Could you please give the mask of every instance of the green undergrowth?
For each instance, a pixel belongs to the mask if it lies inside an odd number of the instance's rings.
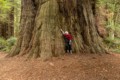
[[[106,38],[104,42],[107,44],[109,50],[111,50],[111,51],[116,53],[120,53],[120,38],[114,38],[114,40],[110,39],[111,38]]]
[[[1,38],[0,39],[0,51],[4,51],[9,52],[14,45],[17,39],[14,37],[10,37],[10,38],[6,40],[7,39]]]

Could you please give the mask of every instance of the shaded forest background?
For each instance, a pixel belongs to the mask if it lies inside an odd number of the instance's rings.
[[[96,20],[96,26],[99,34],[103,40],[104,45],[107,50],[116,52],[120,52],[120,33],[119,35],[120,31],[120,4],[119,0],[98,0],[96,3],[96,12],[95,16]],[[1,51],[5,51],[9,52],[16,42],[17,38],[18,38],[18,34],[20,30],[19,24],[20,25],[21,8],[21,0],[0,0],[0,49]]]

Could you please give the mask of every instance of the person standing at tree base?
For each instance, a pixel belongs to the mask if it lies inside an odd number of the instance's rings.
[[[72,55],[72,38],[71,33],[70,35],[68,31],[66,31],[64,32],[61,28],[61,31],[63,35],[65,43],[65,52],[67,53],[71,53]]]

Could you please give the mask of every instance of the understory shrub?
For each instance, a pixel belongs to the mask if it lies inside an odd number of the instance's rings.
[[[8,38],[10,39],[5,40],[4,38],[0,38],[0,50],[3,51],[7,51],[7,52],[11,50],[11,49],[14,45],[17,39],[18,38],[12,37]]]

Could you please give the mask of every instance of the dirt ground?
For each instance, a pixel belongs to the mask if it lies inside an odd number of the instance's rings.
[[[26,58],[22,57],[5,58],[5,56],[6,54],[1,52],[0,55],[0,80],[120,80],[120,54],[105,54],[101,55],[95,54],[80,54],[82,55],[75,54],[69,55],[69,54],[62,56],[53,58],[49,60],[45,61],[41,61],[40,59],[36,59],[26,60]]]

